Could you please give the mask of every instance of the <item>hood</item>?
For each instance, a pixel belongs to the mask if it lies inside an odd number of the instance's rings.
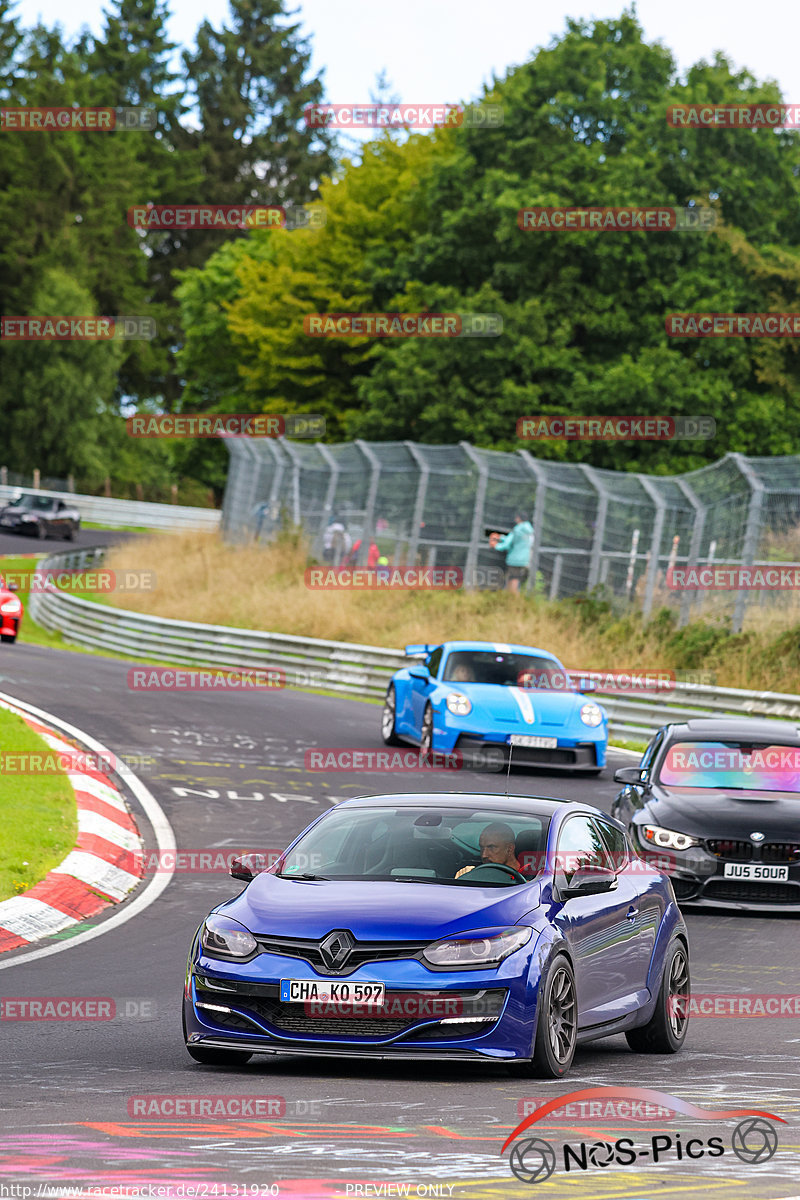
[[[693,836],[749,840],[750,833],[757,831],[763,832],[767,841],[800,840],[800,794],[792,792],[770,792],[754,790],[715,791],[711,789],[667,787],[658,785],[642,811],[652,822]]]
[[[390,882],[294,881],[263,872],[235,899],[219,909],[242,923],[255,934],[320,939],[336,928],[347,929],[360,941],[432,941],[453,933],[493,926],[513,925],[538,903],[539,884],[507,889]]]
[[[520,732],[548,726],[563,727],[578,716],[581,707],[588,699],[579,693],[475,683],[446,682],[441,686],[448,691],[460,691],[469,697],[473,705],[473,712],[477,711],[489,722],[518,726]]]

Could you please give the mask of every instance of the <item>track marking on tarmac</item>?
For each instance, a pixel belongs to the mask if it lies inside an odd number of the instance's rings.
[[[99,924],[56,945],[39,948],[4,961],[0,957],[0,970],[12,967],[59,953],[100,936],[123,924],[149,907],[167,887],[174,874],[174,867],[155,874],[139,894]],[[118,772],[140,803],[152,827],[159,852],[174,852],[177,848],[174,832],[168,819],[153,795],[127,766],[120,762]],[[113,751],[81,730],[54,715],[5,693],[0,693],[0,699],[58,728],[92,751],[110,761],[114,761]]]

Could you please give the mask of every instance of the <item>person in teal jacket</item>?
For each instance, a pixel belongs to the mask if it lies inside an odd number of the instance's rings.
[[[522,583],[527,579],[533,538],[533,528],[524,513],[516,513],[514,527],[504,536],[493,533],[490,538],[490,545],[499,552],[506,552],[506,586],[508,590],[518,592]]]

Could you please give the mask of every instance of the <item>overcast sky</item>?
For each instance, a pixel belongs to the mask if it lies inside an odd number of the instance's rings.
[[[314,69],[323,71],[327,102],[367,102],[377,74],[384,69],[395,93],[406,103],[450,103],[477,98],[483,83],[530,57],[531,52],[562,33],[566,18],[612,17],[623,11],[622,0],[552,0],[544,5],[533,0],[395,0],[304,0],[296,6],[305,32],[311,37]],[[735,0],[722,4],[709,0],[640,0],[636,11],[649,40],[661,39],[673,52],[682,70],[722,49],[737,66],[746,66],[759,79],[776,78],[788,102],[800,102],[798,71],[800,36],[800,3],[796,0],[763,0],[758,4]],[[20,0],[16,12],[24,27],[40,18],[47,26],[60,22],[68,34],[75,34],[84,23],[97,33],[101,30],[104,0],[80,0],[72,5],[60,0]],[[228,15],[227,0],[170,0],[172,40],[191,46],[199,21],[205,17],[218,27]]]

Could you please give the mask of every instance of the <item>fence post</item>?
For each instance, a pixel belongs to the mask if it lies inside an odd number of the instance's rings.
[[[550,600],[556,600],[558,593],[563,563],[563,554],[555,554],[553,573],[551,579],[551,583],[549,597]]]
[[[7,487],[8,479],[8,469],[5,465],[0,468],[0,486]]]
[[[593,468],[581,463],[580,468],[598,495],[598,504],[591,553],[587,589],[589,591],[598,584],[600,572],[600,561],[604,539],[609,499],[609,493]]]
[[[357,564],[361,566],[366,565],[369,552],[369,548],[374,536],[375,506],[380,477],[380,461],[372,449],[362,439],[356,439],[355,444],[370,464],[371,474],[364,516],[364,525],[361,542],[357,558]]]
[[[675,482],[694,508],[694,519],[688,555],[688,565],[698,565],[707,512],[706,506],[701,503],[692,487],[682,479],[675,477]],[[689,623],[692,605],[697,596],[697,592],[687,590],[683,594],[681,599],[678,628],[683,628]]]
[[[764,492],[764,486],[747,461],[740,453],[731,453],[731,457],[749,485],[751,492],[741,558],[742,565],[752,565],[755,560],[761,527],[761,514]],[[747,603],[747,592],[739,588],[736,596],[732,624],[732,633],[741,633]]]
[[[547,492],[546,475],[544,470],[528,450],[523,449],[517,451],[527,469],[533,474],[536,481],[536,490],[533,514],[533,524],[534,534],[529,562],[529,570],[527,584],[527,590],[535,589],[535,582],[539,564],[540,550],[543,534],[543,527]]]
[[[649,617],[652,608],[659,558],[659,552],[664,524],[666,507],[665,502],[655,486],[646,476],[636,475],[655,505],[656,513],[648,564],[645,594],[642,612],[645,619]]]
[[[461,440],[460,445],[463,451],[475,466],[478,472],[475,507],[464,573],[464,590],[472,590],[476,575],[478,544],[481,537],[481,528],[483,524],[485,499],[488,481],[488,469],[485,463],[472,446]]]
[[[333,513],[334,502],[338,484],[340,469],[329,448],[321,443],[317,443],[316,448],[328,467],[330,474],[324,501],[322,518],[315,543],[315,554],[318,558],[322,556],[324,535],[327,521]],[[333,565],[339,566],[339,562]]]
[[[420,532],[424,511],[430,474],[430,467],[426,460],[417,447],[410,441],[405,441],[404,444],[412,456],[419,470],[418,482],[411,522],[411,526],[407,554],[407,565],[415,566],[420,537]]]
[[[40,468],[33,468],[33,483],[32,485],[34,490],[40,490]],[[110,489],[107,493],[110,497]],[[107,481],[109,485],[110,488],[110,481]]]
[[[635,570],[640,533],[639,528],[634,528],[632,535],[631,545],[626,580],[625,591],[626,599],[630,599]]]

